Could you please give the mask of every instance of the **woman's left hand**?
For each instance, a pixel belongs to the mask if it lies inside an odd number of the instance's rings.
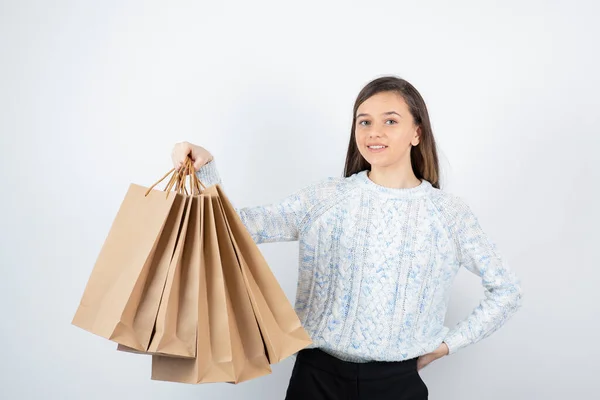
[[[425,354],[419,357],[417,361],[417,371],[419,371],[430,363],[449,354],[449,349],[446,343],[442,342],[442,344],[434,351],[430,353]]]

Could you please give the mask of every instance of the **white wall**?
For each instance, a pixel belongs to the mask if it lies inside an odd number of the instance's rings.
[[[433,363],[421,371],[433,399],[541,399],[590,398],[597,385],[598,365],[598,256],[599,111],[598,3],[587,1],[529,1],[327,2],[234,2],[84,1],[12,1],[0,2],[0,125],[1,205],[0,398],[5,399],[248,399],[282,399],[292,368],[290,359],[274,366],[272,375],[239,385],[215,384],[196,386],[150,381],[150,359],[114,351],[114,344],[70,325],[93,264],[129,183],[151,184],[169,169],[171,146],[185,139],[206,146],[215,154],[230,198],[239,206],[274,202],[315,179],[342,174],[354,97],[367,81],[384,74],[396,74],[412,82],[427,100],[441,157],[444,189],[465,197],[524,283],[524,308],[499,331],[483,341]],[[297,244],[289,243],[261,246],[290,300],[295,296]],[[478,278],[463,270],[455,283],[447,321],[450,326],[467,315],[483,295]]]

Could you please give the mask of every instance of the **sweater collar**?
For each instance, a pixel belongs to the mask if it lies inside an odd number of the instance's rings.
[[[410,188],[391,188],[380,185],[372,181],[368,176],[368,170],[364,170],[357,173],[356,178],[359,184],[364,187],[383,195],[391,197],[408,199],[413,198],[418,198],[424,196],[428,193],[429,189],[433,187],[430,182],[424,179],[421,179],[421,183],[417,186]]]

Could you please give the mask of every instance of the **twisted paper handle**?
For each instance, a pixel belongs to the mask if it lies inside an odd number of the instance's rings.
[[[190,184],[190,190],[192,195],[199,195],[206,187],[198,178],[195,172],[193,162],[190,157],[187,157],[184,166],[177,172],[174,167],[155,183],[149,187],[145,194],[146,197],[154,188],[170,175],[172,175],[164,190],[167,196],[175,186],[175,191],[180,194],[189,195],[186,185],[186,177],[189,176]]]

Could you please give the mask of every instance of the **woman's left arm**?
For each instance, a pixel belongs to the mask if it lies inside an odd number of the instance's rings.
[[[477,218],[467,203],[461,197],[455,197],[455,208],[452,213],[454,218],[451,228],[457,246],[458,260],[461,265],[471,272],[481,277],[485,296],[474,310],[468,316],[449,331],[444,340],[451,354],[462,348],[486,338],[502,326],[521,307],[523,293],[520,279],[509,266],[496,249],[496,245],[484,232]]]

